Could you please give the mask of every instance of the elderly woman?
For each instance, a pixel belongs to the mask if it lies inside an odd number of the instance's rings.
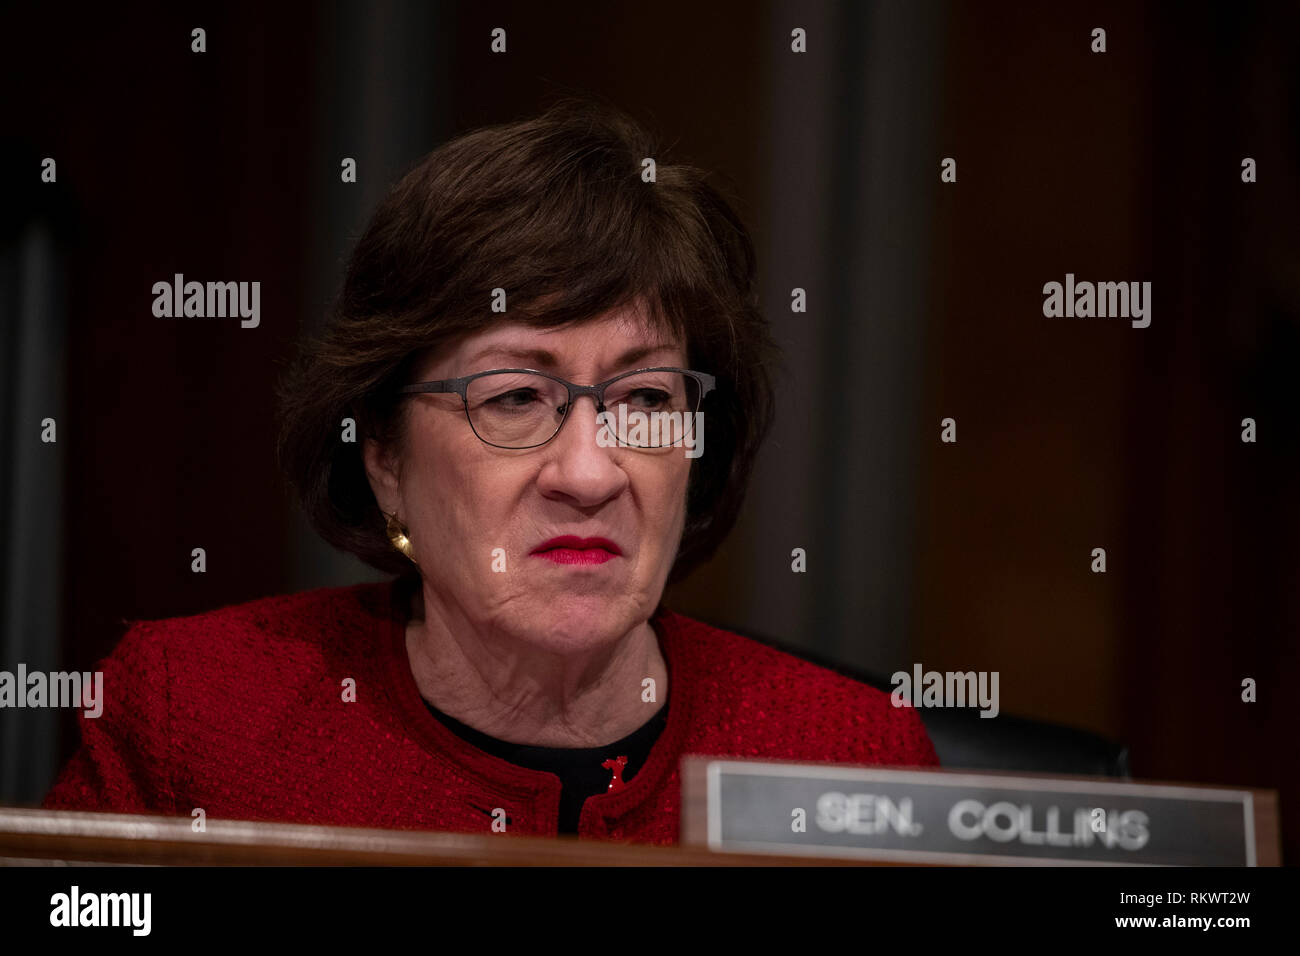
[[[694,168],[660,164],[646,133],[625,116],[590,105],[563,103],[534,120],[475,131],[436,149],[391,191],[356,247],[334,318],[293,369],[283,389],[281,459],[313,525],[328,542],[395,576],[393,581],[266,598],[192,617],[135,624],[103,664],[106,700],[102,718],[81,720],[83,744],[47,798],[45,806],[331,824],[586,837],[670,844],[679,840],[680,758],[693,754],[895,765],[936,764],[935,753],[915,710],[892,708],[889,695],[759,643],[671,612],[660,603],[665,586],[709,557],[733,524],[772,411],[773,342],[757,305],[753,244],[734,212]]]

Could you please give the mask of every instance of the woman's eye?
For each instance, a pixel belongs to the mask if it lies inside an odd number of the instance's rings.
[[[669,398],[668,393],[658,389],[645,388],[634,390],[629,397],[630,403],[643,407],[652,407],[664,404]]]
[[[524,405],[536,400],[536,392],[531,389],[516,389],[490,399],[488,403],[512,407],[516,407]]]

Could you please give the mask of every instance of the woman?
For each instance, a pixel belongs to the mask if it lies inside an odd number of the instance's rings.
[[[670,844],[679,840],[680,758],[692,754],[903,765],[938,763],[915,711],[891,707],[888,695],[771,648],[670,612],[660,604],[665,585],[709,557],[733,524],[774,405],[770,377],[776,351],[757,305],[753,244],[738,218],[696,169],[642,163],[658,154],[642,129],[624,116],[590,104],[563,103],[533,120],[476,131],[438,148],[393,189],[356,247],[332,323],[303,353],[283,387],[281,459],[312,523],[330,543],[395,576],[395,581],[272,597],[183,619],[136,623],[104,664],[105,714],[81,722],[84,743],[47,798],[45,806],[386,827],[553,834]]]

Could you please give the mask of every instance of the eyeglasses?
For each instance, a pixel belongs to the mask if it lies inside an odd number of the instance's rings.
[[[704,396],[716,387],[714,375],[669,366],[633,370],[592,386],[579,385],[533,369],[496,369],[454,379],[410,384],[399,389],[399,394],[428,393],[456,393],[461,397],[471,428],[480,440],[497,448],[518,449],[538,447],[550,441],[562,428],[576,399],[587,394],[592,397],[605,425],[620,445],[641,448],[669,447],[690,436]],[[644,428],[647,421],[673,423],[666,433],[658,427]]]

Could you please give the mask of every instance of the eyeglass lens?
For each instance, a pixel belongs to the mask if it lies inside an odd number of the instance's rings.
[[[549,441],[564,423],[568,393],[563,383],[542,376],[519,372],[497,372],[472,379],[466,388],[466,404],[471,425],[480,439],[497,446],[511,448],[532,447]],[[691,434],[693,416],[700,404],[700,388],[696,379],[680,372],[648,371],[621,378],[609,385],[604,394],[608,427],[620,444],[644,448],[668,446]]]

